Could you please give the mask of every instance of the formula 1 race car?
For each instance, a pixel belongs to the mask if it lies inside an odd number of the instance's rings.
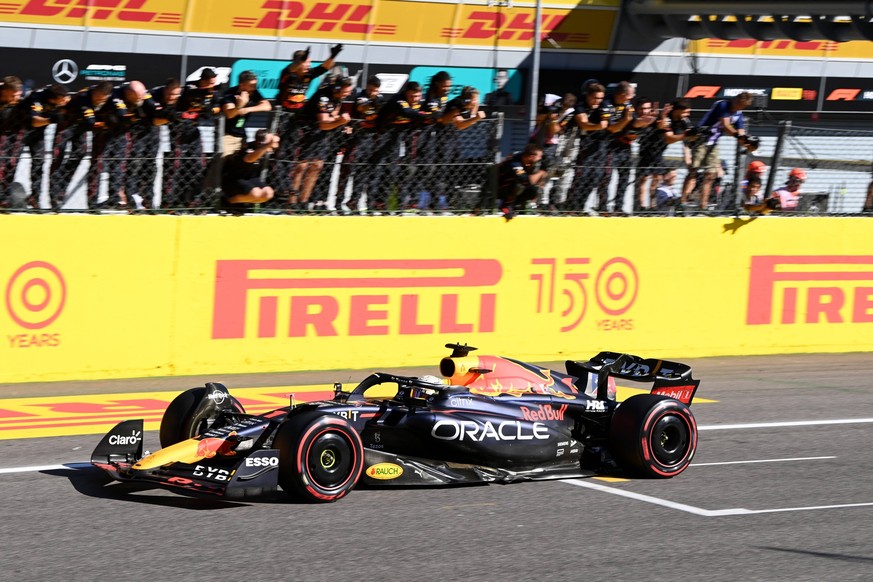
[[[564,478],[613,473],[669,479],[689,466],[697,446],[698,430],[689,408],[699,384],[688,365],[604,351],[587,362],[567,361],[565,373],[500,356],[473,356],[469,345],[447,344],[453,353],[440,362],[441,379],[434,376],[412,377],[379,372],[371,374],[350,391],[335,383],[333,400],[294,404],[260,415],[249,415],[224,386],[215,382],[183,392],[172,401],[163,416],[160,428],[161,450],[143,457],[143,420],[122,421],[103,438],[92,455],[91,462],[118,480],[149,482],[238,498],[273,492],[280,486],[286,493],[306,500],[328,502],[342,498],[358,484],[412,486]],[[614,378],[653,384],[651,392],[634,395],[618,403]]]

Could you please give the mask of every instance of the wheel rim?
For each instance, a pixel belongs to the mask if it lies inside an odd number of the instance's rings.
[[[667,415],[658,420],[652,432],[651,445],[653,456],[661,465],[670,466],[675,465],[685,459],[689,445],[689,430],[685,422],[676,415]]]
[[[347,481],[354,456],[349,442],[339,434],[333,432],[320,435],[313,444],[310,450],[307,462],[310,476],[315,483],[321,487],[329,489],[338,486]]]

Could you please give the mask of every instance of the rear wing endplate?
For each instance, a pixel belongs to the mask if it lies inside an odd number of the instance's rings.
[[[586,362],[570,360],[566,362],[567,373],[576,377],[583,378],[589,373],[598,374],[597,399],[606,399],[609,376],[637,382],[653,382],[652,393],[672,397],[689,406],[699,385],[699,380],[693,379],[690,366],[676,362],[654,359],[644,359],[634,355],[611,352],[601,352]]]

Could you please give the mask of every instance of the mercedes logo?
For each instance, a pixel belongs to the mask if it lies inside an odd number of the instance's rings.
[[[52,68],[52,75],[55,81],[62,84],[69,84],[77,78],[79,70],[75,61],[68,59],[62,59],[55,63]]]

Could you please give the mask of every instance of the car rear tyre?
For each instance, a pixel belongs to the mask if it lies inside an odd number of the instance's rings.
[[[160,445],[165,448],[203,433],[210,428],[216,417],[208,412],[196,414],[199,405],[206,395],[206,387],[200,387],[187,390],[176,396],[167,408],[162,418],[160,429]],[[231,396],[228,402],[223,405],[222,409],[231,409],[241,414],[245,413],[244,409],[240,402]]]
[[[279,449],[279,482],[285,492],[292,496],[315,502],[333,502],[345,496],[357,484],[363,469],[363,446],[359,435],[345,419],[336,415],[310,411],[292,417],[279,427],[272,447]]]
[[[688,406],[677,400],[665,396],[644,394],[630,397],[617,408],[610,425],[609,438],[613,453],[622,466],[634,474],[657,478],[669,478],[679,474],[689,466],[696,450],[698,435],[696,422]]]

